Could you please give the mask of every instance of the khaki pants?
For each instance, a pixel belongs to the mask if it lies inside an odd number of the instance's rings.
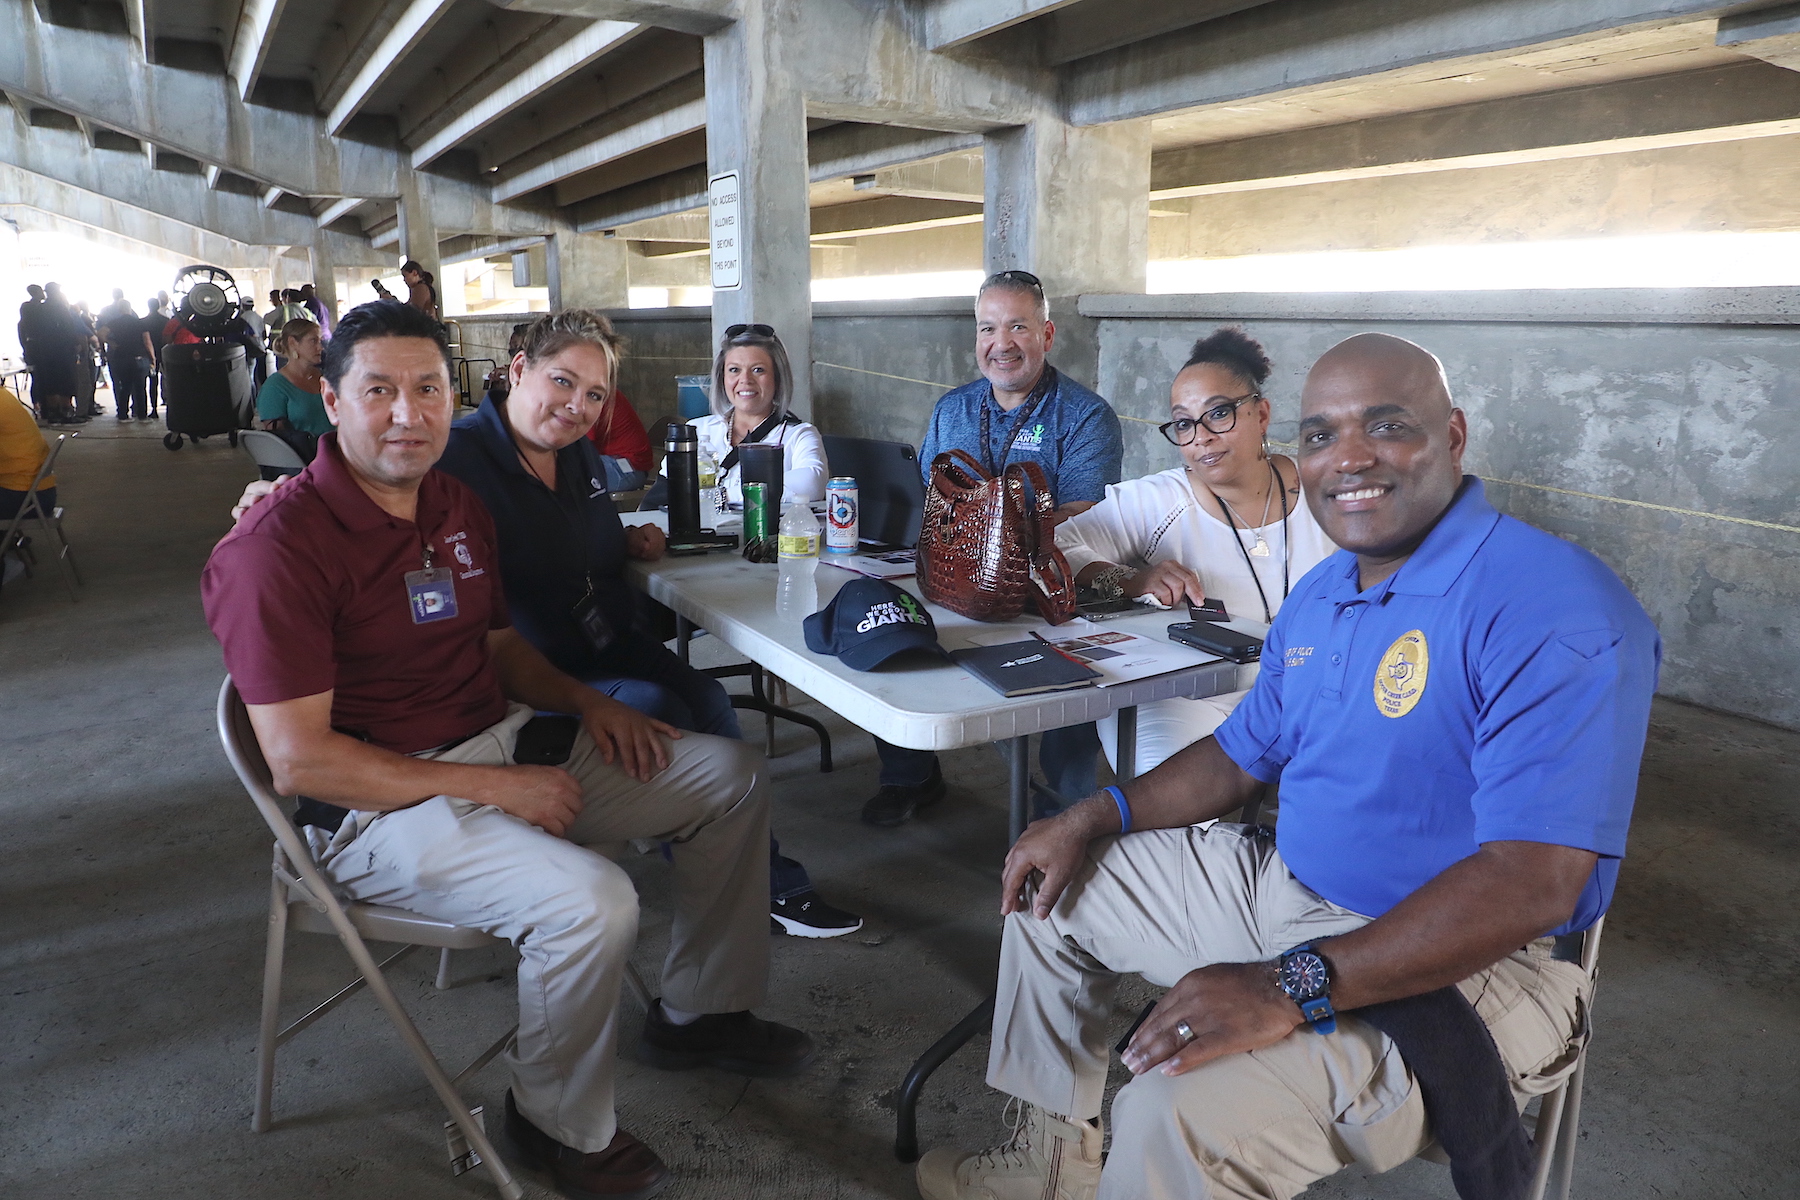
[[[1005,924],[988,1083],[1054,1113],[1087,1120],[1100,1114],[1110,1047],[1107,1034],[1119,974],[1135,973],[1164,988],[1208,963],[1263,961],[1302,943],[1355,929],[1369,920],[1316,896],[1287,871],[1271,838],[1237,824],[1153,831],[1097,840],[1086,865],[1046,920],[1015,912]],[[1224,1197],[1287,1198],[1354,1161],[1384,1171],[1416,1155],[1432,1141],[1419,1088],[1389,1038],[1355,1017],[1340,1017],[1336,1034],[1322,1036],[1305,1027],[1264,1050],[1229,1056],[1172,1079],[1153,1069],[1128,1083],[1114,1101],[1112,1146],[1099,1189],[1100,1200]],[[1493,1034],[1519,1101],[1554,1088],[1574,1067],[1588,980],[1576,965],[1551,960],[1545,938],[1459,985]]]
[[[322,870],[353,899],[407,909],[486,931],[518,947],[519,1034],[508,1060],[519,1111],[553,1138],[584,1153],[605,1149],[615,1133],[613,1081],[619,985],[637,934],[638,898],[626,872],[596,850],[641,837],[673,842],[675,911],[661,994],[673,1006],[691,1011],[726,1012],[752,1008],[764,1000],[768,970],[768,812],[761,754],[741,741],[691,734],[670,743],[671,765],[646,784],[605,763],[584,731],[564,767],[581,783],[585,807],[564,839],[499,810],[443,795],[388,813],[353,812],[334,836],[310,827]],[[435,758],[475,764],[510,764],[515,737],[532,712],[515,704],[504,721]]]

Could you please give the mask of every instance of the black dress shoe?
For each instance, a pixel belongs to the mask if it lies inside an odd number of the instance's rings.
[[[527,1166],[550,1172],[560,1192],[577,1200],[645,1200],[663,1190],[672,1176],[658,1156],[634,1136],[619,1128],[606,1150],[589,1153],[578,1152],[552,1139],[519,1113],[510,1088],[506,1096],[506,1131],[520,1160]]]
[[[912,818],[918,809],[927,807],[943,798],[947,790],[939,765],[934,762],[930,776],[924,783],[917,785],[884,785],[864,804],[861,815],[864,822],[875,826],[890,827],[901,825]]]
[[[748,1011],[703,1015],[685,1026],[667,1021],[659,999],[647,1015],[640,1044],[641,1057],[651,1065],[670,1070],[681,1070],[704,1066],[749,1077],[783,1077],[798,1074],[809,1065],[816,1052],[811,1038],[803,1032],[755,1017]]]

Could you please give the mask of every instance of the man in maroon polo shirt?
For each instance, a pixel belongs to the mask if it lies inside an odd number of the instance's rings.
[[[524,1161],[547,1168],[570,1196],[648,1196],[668,1180],[658,1156],[615,1124],[612,1083],[619,981],[637,930],[637,898],[627,875],[592,847],[649,837],[673,844],[676,908],[660,999],[646,1023],[643,1052],[661,1066],[710,1065],[748,1075],[793,1074],[812,1058],[807,1035],[752,1016],[767,987],[767,802],[760,755],[741,741],[678,732],[560,674],[509,625],[489,513],[457,479],[431,468],[445,447],[454,406],[441,331],[425,314],[395,302],[374,302],[347,313],[325,354],[323,399],[334,426],[309,469],[254,509],[214,550],[203,577],[203,603],[280,792],[305,796],[298,814],[322,869],[351,896],[487,930],[519,947],[520,1030],[510,1060],[507,1128]],[[536,719],[533,710],[579,714],[579,730]]]

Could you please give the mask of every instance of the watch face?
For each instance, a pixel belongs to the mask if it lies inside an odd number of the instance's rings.
[[[1284,991],[1297,1001],[1308,1000],[1327,993],[1329,989],[1329,973],[1325,962],[1318,954],[1308,951],[1300,951],[1289,955],[1282,960],[1280,970],[1280,981]]]

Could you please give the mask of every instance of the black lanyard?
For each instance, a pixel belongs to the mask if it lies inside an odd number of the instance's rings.
[[[1291,557],[1288,520],[1289,512],[1286,496],[1286,488],[1272,459],[1269,464],[1274,486],[1281,497],[1282,511],[1283,558],[1283,580],[1282,601],[1289,596]],[[1265,615],[1265,624],[1272,624],[1273,614],[1265,592],[1250,556],[1239,535],[1231,509],[1214,492],[1214,497],[1224,512],[1241,555],[1259,595]]]
[[[982,464],[990,476],[998,475],[1006,465],[1014,444],[1023,432],[1036,409],[1057,384],[1057,375],[1054,368],[1046,364],[1043,373],[1020,411],[1016,423],[1000,457],[1000,467],[996,468],[991,454],[990,433],[991,408],[988,400],[996,403],[991,382],[981,407],[981,425],[980,436]]]

